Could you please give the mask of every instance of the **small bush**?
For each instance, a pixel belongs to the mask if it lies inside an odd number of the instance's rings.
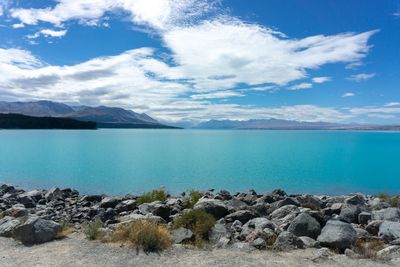
[[[140,204],[146,203],[150,203],[156,201],[166,201],[168,197],[168,193],[163,189],[159,189],[157,190],[153,190],[149,192],[147,192],[138,197],[137,202]]]
[[[113,233],[111,240],[113,242],[117,242],[126,243],[133,246],[137,249],[143,249],[144,252],[157,252],[169,248],[172,244],[172,240],[170,235],[168,231],[165,226],[158,224],[154,222],[143,220],[137,220],[132,222],[123,224],[118,227]]]
[[[72,224],[71,219],[70,217],[65,217],[67,218],[64,218],[59,221],[58,222],[61,227],[61,231],[57,234],[57,238],[62,239],[60,238],[64,238],[75,231],[74,225]]]
[[[358,254],[363,258],[376,259],[377,257],[377,252],[382,249],[383,249],[385,244],[383,240],[372,240],[358,239],[356,243],[353,248],[353,251]]]
[[[378,198],[382,201],[386,202],[392,207],[396,207],[400,208],[400,196],[391,196],[386,193],[380,193],[379,195],[378,193]]]
[[[186,213],[185,213],[176,219],[173,225],[175,229],[181,227],[189,229],[194,233],[196,245],[202,245],[203,241],[208,240],[208,235],[215,223],[215,219],[212,215],[201,209],[194,209]]]
[[[183,200],[182,206],[185,208],[193,208],[194,206],[199,200],[202,196],[202,195],[199,191],[193,190],[187,195],[189,196],[184,197]]]
[[[87,239],[92,240],[94,240],[98,238],[99,234],[99,229],[102,228],[103,224],[100,219],[96,219],[95,221],[85,223],[83,226],[84,230],[84,233]]]

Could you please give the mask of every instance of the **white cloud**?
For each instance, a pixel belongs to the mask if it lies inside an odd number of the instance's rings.
[[[210,93],[198,94],[191,95],[191,98],[194,99],[213,99],[222,98],[237,97],[244,96],[244,95],[238,92],[225,90],[227,91],[219,91]]]
[[[65,36],[67,32],[67,30],[59,30],[59,31],[48,29],[43,29],[39,31],[32,35],[28,35],[27,38],[30,39],[34,39],[40,37],[41,35],[46,37],[50,37],[59,38]]]
[[[13,23],[12,28],[16,29],[20,28],[24,28],[26,26],[22,23],[16,23],[18,24],[14,24]]]
[[[400,106],[400,102],[390,102],[388,103],[387,103],[383,106],[387,107]]]
[[[346,79],[358,82],[360,82],[368,80],[372,78],[377,74],[375,73],[359,73],[361,74],[352,75]]]
[[[355,96],[355,93],[349,92],[347,93],[345,93],[340,97],[344,98],[351,97]]]
[[[288,88],[291,90],[299,90],[308,89],[312,88],[313,85],[310,83],[299,83],[301,84],[294,85]]]
[[[312,77],[312,82],[315,83],[319,84],[327,82],[332,80],[331,77],[314,77],[313,79]]]

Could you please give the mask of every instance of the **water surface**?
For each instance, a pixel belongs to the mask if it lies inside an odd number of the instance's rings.
[[[0,182],[6,182],[25,188],[73,187],[84,193],[106,193],[111,194],[138,193],[164,185],[171,193],[178,193],[188,189],[225,189],[236,191],[254,188],[259,192],[265,192],[277,188],[283,188],[289,192],[327,193],[332,194],[355,192],[373,193],[382,192],[400,192],[400,133],[392,132],[312,131],[216,130],[172,130],[102,129],[97,131],[53,130],[0,130]]]

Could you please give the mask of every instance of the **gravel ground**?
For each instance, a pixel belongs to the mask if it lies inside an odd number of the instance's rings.
[[[0,238],[0,267],[16,266],[20,267],[33,266],[94,266],[98,267],[103,266],[124,266],[219,266],[227,266],[231,267],[236,266],[263,266],[280,267],[285,266],[296,267],[317,266],[354,267],[399,266],[392,262],[385,263],[368,260],[362,260],[352,259],[342,255],[334,255],[328,258],[319,256],[321,253],[314,249],[298,250],[286,253],[280,253],[269,251],[263,251],[245,252],[221,249],[209,251],[205,250],[189,249],[181,247],[175,247],[169,251],[158,254],[152,253],[147,255],[141,251],[138,255],[134,249],[120,247],[116,245],[107,244],[85,240],[81,234],[73,234],[67,238],[60,240],[30,247],[26,247],[22,245],[10,238]]]

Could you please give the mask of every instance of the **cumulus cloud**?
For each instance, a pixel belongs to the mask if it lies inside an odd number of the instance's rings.
[[[349,92],[345,93],[340,97],[344,98],[351,97],[355,96],[355,93]]]
[[[377,74],[375,73],[359,73],[361,74],[352,75],[346,79],[353,81],[358,82],[366,81],[372,78]]]
[[[59,38],[65,36],[67,32],[67,30],[59,30],[59,31],[48,29],[43,29],[39,31],[32,35],[27,35],[28,39],[33,39],[37,38],[41,36],[50,37],[54,37]]]

